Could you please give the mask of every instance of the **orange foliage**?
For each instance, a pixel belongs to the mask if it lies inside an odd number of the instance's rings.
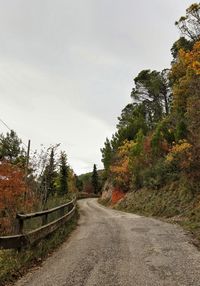
[[[115,162],[110,167],[110,171],[112,176],[114,177],[116,185],[122,187],[124,191],[125,190],[128,188],[130,179],[130,170],[129,166],[130,160],[130,153],[131,149],[135,143],[132,141],[124,141],[123,145],[118,148],[118,151],[115,158]]]
[[[169,153],[166,157],[166,161],[169,163],[174,163],[182,170],[184,170],[189,169],[192,161],[192,155],[191,151],[192,149],[192,145],[185,140],[180,140],[179,142],[172,147]]]
[[[24,197],[27,192],[27,188],[24,179],[24,175],[22,171],[18,167],[7,162],[0,162],[0,232],[3,233],[10,231],[11,226],[15,218],[17,212],[28,208],[32,204],[30,200],[28,200],[24,204]]]
[[[192,51],[187,52],[183,50],[180,50],[179,55],[180,58],[188,68],[194,72],[195,74],[200,75],[200,41],[196,42],[192,50]]]
[[[112,203],[114,204],[118,202],[120,200],[125,196],[125,193],[120,190],[119,188],[115,188],[112,192]]]
[[[199,76],[200,74],[200,41],[198,41],[194,46],[192,50],[193,51],[185,51],[181,49],[179,52],[179,59],[172,67],[172,72],[171,74],[172,78],[175,82],[173,86],[174,103],[174,107],[178,110],[181,110],[186,113],[187,101],[194,92],[193,88],[195,87],[194,83],[192,83],[193,80],[197,80],[197,76]]]

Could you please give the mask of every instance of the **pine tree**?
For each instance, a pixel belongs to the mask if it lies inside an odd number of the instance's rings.
[[[41,191],[43,195],[43,206],[45,209],[45,206],[50,195],[53,195],[55,192],[55,187],[56,171],[55,169],[56,167],[54,155],[54,148],[51,148],[51,151],[48,164],[47,164],[43,173],[41,177]]]
[[[52,148],[50,156],[50,159],[48,169],[48,175],[49,187],[49,191],[48,189],[49,194],[53,194],[55,190],[55,162],[54,153],[54,149]]]
[[[95,164],[94,164],[92,176],[92,183],[93,189],[95,194],[97,194],[99,190],[99,183],[97,169]]]
[[[112,155],[112,149],[110,141],[109,141],[107,137],[105,142],[104,145],[105,146],[101,149],[102,157],[102,163],[103,161],[106,176],[108,175],[109,169],[111,163]]]
[[[60,184],[60,194],[63,195],[68,193],[68,183],[67,185],[68,174],[67,157],[66,153],[65,152],[61,152],[60,159],[60,172],[59,176]]]
[[[22,142],[21,140],[13,130],[11,130],[10,133],[6,133],[6,137],[2,134],[0,134],[0,160],[6,160],[12,163],[16,164],[22,162],[20,163],[25,163],[25,154],[24,150],[21,146]]]

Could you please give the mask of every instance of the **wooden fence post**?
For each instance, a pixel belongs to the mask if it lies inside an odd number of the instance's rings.
[[[18,218],[18,234],[23,234],[24,222],[24,220],[20,218]]]
[[[64,208],[63,206],[60,210],[60,217],[64,216]]]
[[[43,225],[47,224],[48,218],[48,214],[44,214],[46,215],[43,215],[42,220],[42,225]]]

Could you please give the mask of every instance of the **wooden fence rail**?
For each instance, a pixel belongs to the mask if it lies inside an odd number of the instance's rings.
[[[33,213],[25,214],[17,214],[16,218],[18,222],[17,233],[16,235],[8,236],[4,236],[0,237],[0,248],[7,249],[20,249],[33,244],[37,242],[48,235],[54,231],[62,225],[71,219],[75,212],[76,206],[76,199],[74,199],[67,203],[57,207],[51,209]],[[24,222],[31,219],[37,217],[41,217],[42,221],[41,226],[33,230],[26,232],[24,229]],[[59,218],[56,219],[48,223],[48,215],[55,212],[59,212]]]

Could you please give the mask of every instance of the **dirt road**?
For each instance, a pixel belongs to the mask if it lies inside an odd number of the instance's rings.
[[[141,217],[136,215],[124,213],[104,208],[97,203],[96,199],[87,199],[79,202],[81,215],[80,224],[69,240],[62,245],[52,256],[47,259],[39,269],[33,270],[15,284],[18,286],[106,286],[168,286],[200,286],[200,252],[189,242],[189,238],[180,227],[149,218]]]

